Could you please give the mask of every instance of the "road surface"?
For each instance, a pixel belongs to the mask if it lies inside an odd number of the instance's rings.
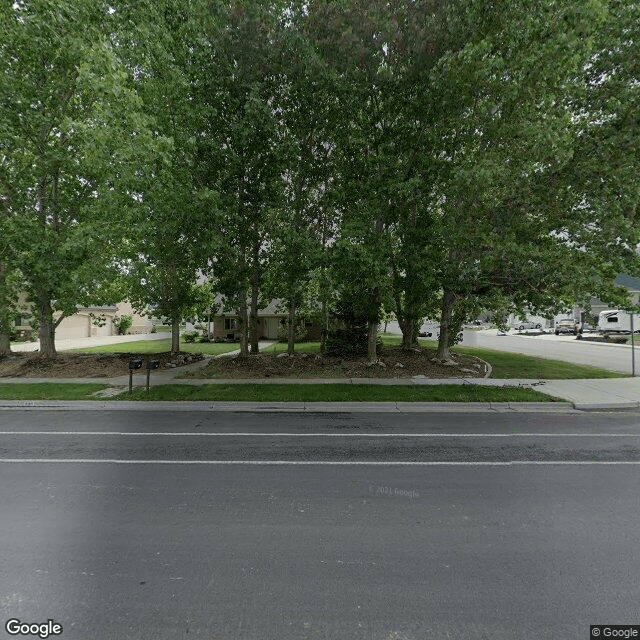
[[[639,623],[640,523],[640,413],[478,414],[287,414],[2,410],[0,416],[0,618],[42,623],[50,618],[63,626],[62,640],[158,639],[280,640],[325,639],[382,640],[479,639],[588,639],[589,623]]]

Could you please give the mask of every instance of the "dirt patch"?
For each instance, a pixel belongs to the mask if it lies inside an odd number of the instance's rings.
[[[87,355],[62,353],[51,359],[42,358],[37,355],[17,353],[0,360],[0,377],[51,378],[109,378],[128,375],[128,362],[135,357],[143,357],[143,369],[146,369],[147,359],[160,360],[160,368],[172,368],[172,363],[176,367],[199,360],[203,358],[200,354],[191,354],[183,353],[173,356],[168,352],[141,356],[136,356],[130,353],[116,354],[105,354]]]
[[[428,378],[472,377],[484,377],[486,370],[483,362],[472,356],[453,354],[455,364],[449,365],[433,362],[435,349],[422,348],[416,351],[405,352],[400,348],[385,348],[377,364],[369,365],[365,357],[342,358],[322,356],[318,354],[296,354],[290,357],[280,357],[269,354],[257,354],[246,358],[228,357],[214,359],[204,368],[179,376],[185,378],[305,378],[409,378],[417,376]]]
[[[212,359],[207,367],[183,374],[179,377],[200,378],[228,378],[233,379],[256,378],[408,378],[419,376],[427,378],[484,377],[486,370],[483,362],[471,356],[453,354],[454,364],[446,365],[432,361],[436,350],[425,348],[408,352],[401,349],[387,347],[382,351],[378,363],[369,366],[365,357],[327,357],[316,354],[296,354],[291,357],[280,357],[270,354],[257,354],[247,358],[225,357]],[[131,354],[76,354],[62,353],[51,359],[45,359],[33,354],[18,353],[0,360],[0,378],[12,377],[61,379],[68,378],[110,378],[128,375],[128,363],[135,356]],[[160,360],[160,369],[176,368],[203,359],[203,355],[183,353],[173,357],[169,352],[142,356],[144,370],[148,359]]]

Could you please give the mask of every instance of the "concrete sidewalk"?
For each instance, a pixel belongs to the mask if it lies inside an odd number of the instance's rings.
[[[292,384],[364,384],[389,386],[406,385],[418,386],[437,385],[504,386],[530,388],[568,402],[576,410],[627,409],[640,408],[640,378],[577,379],[561,380],[460,378],[433,379],[419,378],[400,379],[352,378],[314,379],[269,378],[265,379],[176,379],[179,373],[204,366],[207,361],[203,361],[177,369],[154,371],[151,377],[151,385],[170,384],[185,385]],[[49,382],[72,383],[92,383],[105,384],[115,389],[122,389],[128,386],[128,374],[115,378],[42,379],[38,378],[0,378],[0,384],[7,383],[23,384]],[[246,410],[251,407],[263,409],[266,405],[283,404],[292,410],[295,404],[308,405],[317,403],[248,403],[244,402],[231,405]],[[482,405],[495,410],[497,403],[449,403],[458,411],[465,410],[464,405]],[[145,374],[134,374],[134,387],[144,387],[146,383]],[[335,410],[340,410],[340,405],[355,405],[372,404],[381,408],[384,403],[331,403]],[[547,403],[524,403],[531,411],[535,405],[542,410],[552,409]],[[391,403],[397,411],[396,405],[410,406],[414,410],[427,403]],[[112,403],[98,403],[91,401],[90,407],[113,407]],[[16,406],[17,401],[0,401],[0,406]],[[25,401],[21,406],[36,406],[33,401]],[[212,403],[217,407],[231,403]],[[52,401],[41,401],[50,406]],[[198,406],[209,406],[203,402]],[[165,406],[172,403],[160,403]]]

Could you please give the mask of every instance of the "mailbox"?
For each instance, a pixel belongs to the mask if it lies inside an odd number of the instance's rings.
[[[131,371],[136,370],[142,368],[142,365],[143,361],[141,357],[139,358],[135,358],[129,361],[129,370]]]
[[[161,363],[157,360],[148,360],[147,363],[147,369],[152,370],[159,368],[160,364]]]

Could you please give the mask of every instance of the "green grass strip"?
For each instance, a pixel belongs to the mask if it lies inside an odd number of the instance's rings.
[[[67,352],[91,354],[108,354],[119,353],[144,354],[165,353],[170,351],[171,347],[171,342],[167,339],[162,340],[144,340],[125,343],[121,343],[71,350]],[[194,353],[202,353],[206,355],[217,355],[237,350],[240,345],[231,343],[187,343],[182,340],[180,342],[180,350],[185,352]]]
[[[0,399],[23,400],[81,400],[92,399],[92,394],[103,389],[108,388],[108,385],[98,384],[66,383],[26,383],[22,384],[0,384]]]
[[[151,388],[149,392],[143,389],[137,389],[130,395],[127,391],[112,400],[143,400],[166,401],[198,400],[209,401],[278,402],[477,402],[554,402],[554,398],[531,389],[512,387],[477,387],[456,385],[392,386],[338,384],[242,384],[224,385],[163,385]]]
[[[490,363],[493,369],[491,377],[497,379],[523,378],[528,379],[574,379],[613,378],[630,377],[625,374],[606,370],[586,365],[575,364],[562,361],[541,358],[514,353],[510,353],[478,347],[471,347],[457,346],[453,348],[453,352],[477,357]]]

